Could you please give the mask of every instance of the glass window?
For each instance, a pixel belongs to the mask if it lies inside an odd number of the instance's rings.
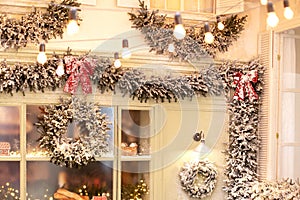
[[[122,155],[125,156],[136,156],[149,155],[150,151],[150,142],[149,138],[150,134],[150,118],[149,114],[150,114],[148,110],[122,110],[122,139],[121,143]]]
[[[98,196],[102,195],[111,196],[113,189],[113,166],[112,162],[107,161],[103,162],[94,162],[90,164],[79,169],[75,168],[63,168],[48,162],[42,162],[32,161],[27,163],[27,192],[29,197],[33,199],[43,199],[44,196],[53,197],[58,192],[58,188],[62,187],[68,191],[73,192],[82,196],[89,196],[90,200],[94,196]]]
[[[20,146],[20,114],[19,107],[15,106],[0,106],[0,156],[7,156],[12,155],[19,154]]]
[[[7,193],[15,192],[19,193],[20,189],[20,167],[19,162],[13,161],[1,161],[0,164],[0,188],[0,199],[7,199],[9,198],[4,198]],[[19,196],[19,194],[16,194],[16,196]]]

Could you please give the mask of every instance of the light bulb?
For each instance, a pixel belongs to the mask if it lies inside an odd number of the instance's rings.
[[[175,25],[174,29],[173,34],[175,38],[180,40],[184,38],[186,34],[186,31],[182,24],[182,19],[180,13],[177,12],[175,15]]]
[[[72,35],[76,34],[79,30],[79,27],[76,20],[70,20],[67,26],[67,33],[68,35]]]
[[[43,64],[45,64],[47,60],[47,57],[45,53],[45,44],[43,43],[41,43],[39,47],[39,54],[37,55],[37,59],[38,63]]]
[[[267,24],[271,27],[276,27],[279,22],[279,18],[277,16],[275,12],[270,12],[272,13],[268,13],[267,22]]]
[[[122,44],[122,48],[123,46],[122,51],[122,58],[127,59],[131,57],[131,52],[129,48],[129,43],[127,39],[123,39]]]
[[[46,56],[45,52],[39,52],[38,56],[37,57],[37,61],[41,64],[45,64],[47,60],[47,56]]]
[[[122,65],[120,60],[118,59],[117,58],[114,62],[114,67],[116,68],[120,68],[121,66]]]
[[[207,32],[206,34],[205,32],[205,36],[204,41],[208,44],[212,44],[214,40],[214,37],[212,33],[211,32]]]
[[[204,41],[208,44],[212,44],[214,40],[214,36],[213,35],[210,31],[210,28],[208,23],[205,23],[204,26],[204,30],[205,34]]]
[[[269,0],[260,0],[261,4],[263,5],[267,5],[268,1]]]
[[[268,2],[267,5],[268,16],[267,19],[267,24],[271,27],[276,27],[279,21],[279,19],[276,14],[274,10],[273,4],[272,2]]]
[[[168,46],[168,50],[171,54],[172,53],[175,51],[175,47],[173,43],[170,43]]]
[[[223,23],[222,22],[218,22],[218,28],[219,30],[223,30],[225,27]]]
[[[290,7],[286,7],[285,9],[284,7],[284,15],[286,19],[292,19],[294,15],[294,13]]]
[[[76,34],[79,30],[79,27],[77,21],[77,9],[75,8],[71,8],[69,12],[69,22],[67,26],[67,31],[68,35],[72,35]]]
[[[186,34],[186,32],[182,24],[179,24],[175,25],[175,26],[173,34],[175,38],[180,40],[184,38]]]
[[[114,62],[114,67],[116,68],[120,68],[122,64],[120,60],[119,59],[119,53],[117,52],[115,52],[114,57],[115,61]]]
[[[59,76],[60,76],[64,75],[65,71],[64,73],[64,66],[62,61],[60,61],[56,70],[56,74]]]

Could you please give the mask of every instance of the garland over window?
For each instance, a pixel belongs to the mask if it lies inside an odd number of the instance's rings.
[[[4,14],[0,14],[0,32],[1,46],[6,49],[11,48],[17,49],[21,47],[26,47],[28,43],[40,44],[41,40],[47,41],[54,38],[58,37],[62,37],[68,21],[69,17],[69,11],[70,7],[79,7],[81,3],[77,3],[77,0],[64,0],[60,3],[56,3],[55,1],[51,1],[48,6],[46,12],[43,12],[34,8],[32,12],[27,14],[20,19],[10,18]]]
[[[174,56],[186,61],[198,60],[204,56],[215,56],[217,52],[226,52],[231,45],[236,41],[244,29],[244,25],[247,19],[247,16],[239,17],[235,15],[228,17],[222,22],[224,25],[224,29],[220,31],[217,27],[217,22],[214,22],[211,26],[211,31],[215,38],[213,44],[208,44],[204,42],[204,25],[200,27],[191,26],[186,29],[187,36],[182,40],[177,40],[173,35],[174,23],[168,24],[166,21],[166,15],[160,15],[158,10],[154,11],[149,11],[143,0],[139,0],[140,4],[140,8],[132,12],[128,13],[130,17],[130,21],[133,23],[133,27],[141,31],[145,35],[145,39],[151,48],[150,51],[154,51],[159,54],[169,54],[168,49],[169,44],[173,44],[175,48],[173,55]]]

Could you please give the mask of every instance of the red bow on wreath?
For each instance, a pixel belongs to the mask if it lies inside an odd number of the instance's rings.
[[[236,72],[234,76],[234,82],[233,84],[237,86],[236,90],[235,91],[233,99],[238,100],[244,100],[246,96],[252,101],[258,99],[258,95],[252,85],[252,83],[256,83],[258,79],[258,75],[257,70],[253,70],[244,75],[240,72]]]
[[[94,60],[84,57],[80,59],[77,58],[72,56],[66,56],[64,58],[66,66],[66,73],[70,75],[68,79],[64,88],[64,91],[73,94],[77,91],[79,84],[80,83],[83,93],[86,94],[92,93],[92,85],[90,79],[90,75],[92,75],[94,71],[96,65]]]

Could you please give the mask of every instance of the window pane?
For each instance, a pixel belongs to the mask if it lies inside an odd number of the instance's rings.
[[[167,9],[170,10],[178,11],[181,10],[180,7],[180,0],[167,0]]]
[[[300,117],[300,93],[282,92],[281,95],[282,98],[281,103],[281,126],[280,139],[283,143],[286,142],[300,142],[300,125],[299,121]]]
[[[283,73],[281,78],[282,84],[282,89],[285,89],[300,88],[300,61],[299,57],[300,51],[300,39],[296,39],[294,34],[291,32],[290,36],[286,36],[289,34],[288,31],[285,37],[284,35],[283,40],[283,49],[281,57],[282,57],[282,65]]]
[[[147,161],[137,162],[130,161],[126,162],[122,162],[122,166],[121,185],[121,194],[122,200],[137,199],[149,200],[150,199],[149,190],[149,183],[150,179],[149,174],[149,162]]]
[[[123,156],[136,156],[149,155],[150,151],[150,142],[149,144],[150,129],[149,124],[150,126],[150,118],[149,114],[150,114],[148,110],[122,110],[122,128],[121,126],[122,132],[122,136],[121,140],[122,142],[121,147]]]
[[[165,1],[159,0],[151,0],[150,3],[150,7],[153,8],[161,9],[165,9]]]
[[[7,156],[11,154],[9,153],[15,153],[19,154],[20,146],[20,114],[19,107],[15,106],[0,106],[0,156]]]
[[[215,0],[200,0],[200,13],[213,13],[214,11],[214,4]]]
[[[188,11],[197,12],[198,10],[198,0],[185,0],[184,3],[184,11]]]
[[[37,128],[33,125],[38,121],[38,116],[41,115],[39,108],[41,106],[37,105],[27,105],[27,111],[26,115],[27,125],[27,154],[31,156],[35,156],[42,155],[43,150],[39,149],[39,144],[38,139],[41,135],[37,132]],[[108,156],[112,157],[113,155],[113,149],[114,133],[113,135],[114,127],[114,109],[111,107],[101,107],[101,112],[106,114],[107,118],[108,121],[112,123],[108,125],[108,126],[110,130],[108,130],[109,138],[109,146],[108,148],[109,152],[103,156]],[[77,137],[80,132],[79,126],[74,122],[68,125],[68,132],[66,133],[66,137],[74,138]]]
[[[20,185],[19,186],[20,178],[20,169],[19,162],[14,162],[16,161],[10,162],[2,162],[1,160],[0,165],[0,188],[2,188],[0,191],[0,199],[7,199],[4,195],[9,188],[11,188],[16,192],[18,192],[19,193],[15,195],[19,197]]]
[[[280,150],[280,156],[281,160],[279,168],[280,178],[285,178],[287,177],[296,179],[296,178],[300,177],[300,147],[287,146],[283,146]]]
[[[53,164],[49,162],[27,162],[27,192],[29,196],[34,199],[42,199],[46,195],[49,197],[54,196],[54,193],[60,193],[56,191],[61,187],[82,196],[89,196],[90,200],[94,196],[96,196],[104,194],[110,196],[112,195],[113,175],[112,162],[95,162],[88,165],[79,169],[75,168],[63,168]]]

